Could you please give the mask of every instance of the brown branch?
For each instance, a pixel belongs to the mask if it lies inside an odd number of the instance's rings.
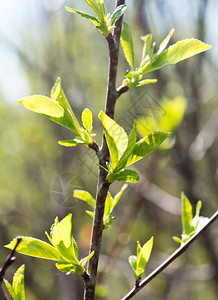
[[[22,238],[18,237],[14,249],[12,249],[5,261],[2,268],[1,267],[0,274],[0,286],[2,282],[6,271],[10,265],[14,262],[16,258],[14,256],[15,251],[18,245],[21,241],[21,239]]]
[[[14,249],[12,249],[5,261],[2,268],[0,270],[0,299],[3,300],[7,300],[7,298],[2,287],[2,284],[4,276],[6,272],[6,271],[15,260],[16,259],[14,255],[16,249],[18,245],[21,241],[21,239],[22,238],[18,237]]]
[[[90,247],[90,253],[94,250],[94,254],[88,263],[88,271],[90,279],[84,282],[85,283],[85,287],[84,300],[94,300],[97,271],[100,252],[103,229],[103,217],[104,213],[105,201],[109,188],[109,184],[106,179],[107,175],[106,170],[101,166],[106,167],[106,162],[109,161],[109,152],[106,140],[103,134],[102,148],[98,151],[99,165],[100,165],[99,169],[97,189],[96,196],[96,203],[93,221],[92,232]],[[116,101],[120,95],[117,91],[116,88],[117,68],[118,62],[119,42],[122,25],[122,17],[116,22],[113,34],[109,34],[109,35],[106,39],[108,43],[109,51],[109,70],[107,88],[107,92],[105,109],[105,113],[112,118],[114,118],[114,113],[115,105]],[[116,6],[123,4],[125,4],[125,0],[117,0]]]
[[[160,273],[170,264],[177,258],[185,252],[190,245],[191,244],[199,237],[201,233],[205,230],[217,219],[218,215],[218,211],[217,210],[209,220],[207,224],[198,232],[191,237],[185,244],[180,246],[175,252],[158,267],[150,274],[143,280],[142,280],[140,284],[132,289],[122,300],[127,300],[132,299],[132,297],[136,294],[144,287],[153,279]]]

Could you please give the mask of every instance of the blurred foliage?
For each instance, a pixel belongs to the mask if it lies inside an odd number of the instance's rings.
[[[203,204],[202,215],[211,216],[217,206],[217,167],[218,163],[217,152],[217,70],[211,59],[209,54],[202,54],[180,65],[155,72],[158,83],[129,92],[118,101],[115,116],[116,120],[129,134],[135,118],[152,117],[156,120],[162,109],[160,100],[166,98],[185,97],[188,103],[183,122],[175,129],[175,143],[172,149],[166,153],[156,152],[141,163],[136,164],[137,171],[142,172],[141,180],[136,187],[131,186],[124,193],[114,212],[116,218],[112,225],[112,229],[104,232],[100,265],[99,284],[98,294],[104,299],[120,299],[135,283],[127,258],[134,252],[137,239],[143,245],[153,234],[155,238],[153,254],[146,268],[146,275],[165,259],[177,246],[170,237],[181,233],[180,215],[180,193],[184,190],[194,207],[200,198]],[[0,113],[0,192],[0,224],[1,258],[8,253],[3,247],[17,234],[28,235],[44,239],[43,231],[48,229],[57,214],[60,219],[70,211],[73,216],[73,233],[81,250],[80,257],[87,255],[89,244],[91,220],[85,213],[87,204],[72,197],[74,189],[86,189],[94,196],[98,169],[95,153],[88,149],[65,148],[58,145],[57,140],[68,138],[67,131],[47,120],[24,110],[17,105],[10,105],[1,98]],[[68,13],[64,9],[52,12],[42,6],[37,13],[42,16],[32,35],[29,28],[20,33],[23,47],[13,45],[25,71],[33,94],[48,94],[57,76],[61,76],[63,88],[78,118],[86,106],[94,113],[94,129],[98,134],[97,142],[101,142],[101,126],[97,116],[99,111],[104,109],[104,102],[108,59],[106,43],[88,22]],[[214,225],[179,259],[138,294],[134,299],[179,299],[216,300],[217,291],[217,243]],[[176,30],[173,42],[191,35],[204,41],[207,37],[206,17],[207,1],[199,0],[193,11],[192,2],[186,3],[187,9],[195,12],[191,23],[184,24],[163,14],[166,10],[174,14],[170,2],[135,0],[127,2],[128,8],[126,17],[131,25],[137,58],[141,45],[138,37],[152,31],[157,41],[161,41],[171,27],[175,26]],[[73,299],[70,295],[74,294],[76,299],[81,299],[82,281],[75,275],[67,277],[54,270],[50,263],[31,258],[21,257],[18,253],[17,261],[6,274],[9,279],[20,264],[26,263],[25,277],[26,295],[28,300],[43,299]],[[121,83],[127,66],[121,53],[120,59],[118,87]],[[111,186],[111,193],[115,194],[121,189],[121,183],[116,183]],[[113,6],[112,1],[106,1],[109,9]]]

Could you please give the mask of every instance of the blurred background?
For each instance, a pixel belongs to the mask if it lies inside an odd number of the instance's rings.
[[[88,205],[72,197],[74,188],[87,189],[94,197],[97,180],[97,160],[91,150],[82,147],[64,148],[57,144],[57,140],[71,138],[70,132],[42,117],[24,109],[16,100],[31,94],[49,94],[57,76],[61,76],[63,88],[78,118],[86,106],[94,113],[94,129],[97,134],[97,142],[101,142],[101,124],[97,117],[99,111],[103,110],[106,90],[108,58],[107,44],[92,24],[76,15],[66,12],[64,5],[89,12],[83,1],[46,0],[30,1],[25,0],[15,1],[10,0],[1,2],[0,19],[0,233],[1,266],[8,252],[3,246],[17,235],[33,236],[47,241],[43,231],[48,231],[55,217],[63,218],[70,211],[73,215],[73,234],[79,245],[80,258],[88,254],[92,219],[85,212]],[[187,38],[194,37],[212,45],[212,49],[177,65],[165,68],[152,74],[152,78],[158,78],[158,83],[142,87],[123,95],[117,103],[115,119],[129,132],[136,118],[140,127],[139,136],[151,127],[151,117],[160,128],[163,119],[171,120],[172,139],[157,151],[134,166],[141,175],[140,183],[128,186],[114,212],[116,218],[111,229],[104,232],[97,290],[98,299],[120,299],[134,286],[134,275],[128,263],[128,257],[136,252],[136,240],[143,244],[153,235],[155,240],[151,258],[146,268],[145,275],[153,270],[179,246],[172,239],[172,235],[181,235],[181,191],[185,192],[194,207],[199,199],[203,202],[202,215],[209,217],[217,210],[218,180],[218,121],[217,87],[218,77],[218,20],[218,2],[214,0],[129,0],[125,18],[131,27],[135,46],[136,58],[140,59],[142,47],[141,35],[152,32],[158,45],[174,26],[176,30],[171,42]],[[168,300],[216,300],[218,293],[218,241],[216,233],[217,224],[215,222],[186,252],[137,295],[133,299]],[[83,281],[76,274],[67,276],[58,271],[52,262],[27,257],[17,254],[17,260],[9,269],[6,277],[10,282],[14,271],[24,262],[26,266],[25,276],[26,296],[28,300],[58,299],[63,300],[82,299]],[[119,86],[128,67],[121,51],[117,85]],[[119,191],[123,184],[117,183],[111,186],[112,196]],[[107,10],[111,12],[116,1],[106,1]]]

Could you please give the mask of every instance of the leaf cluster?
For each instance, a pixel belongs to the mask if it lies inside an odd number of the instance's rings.
[[[146,265],[149,260],[153,246],[153,237],[150,237],[152,238],[148,241],[142,246],[140,244],[138,240],[137,245],[137,256],[133,255],[129,257],[129,262],[134,272],[135,276],[136,282],[139,283],[144,272]]]
[[[86,147],[93,143],[92,124],[92,115],[91,111],[87,108],[82,112],[82,117],[81,117],[84,127],[81,126],[78,121],[66,97],[61,86],[61,81],[59,77],[58,77],[51,91],[50,97],[45,96],[41,95],[34,95],[22,98],[19,102],[28,109],[32,111],[40,114],[55,122],[71,131],[76,134],[76,138],[68,140],[60,141],[59,140],[59,144],[66,146],[75,146],[79,144],[84,144]]]
[[[137,137],[136,128],[136,122],[134,122],[133,128],[128,137],[124,129],[108,116],[104,112],[100,112],[99,117],[102,122],[111,158],[111,163],[107,163],[108,170],[108,174],[107,179],[110,183],[115,181],[136,182],[139,180],[139,175],[135,171],[127,169],[123,169],[142,159],[144,157],[159,147],[160,145],[170,134],[169,132],[161,132],[161,131],[152,133],[136,142]]]
[[[68,214],[66,217],[59,222],[58,218],[57,216],[51,228],[50,235],[46,231],[45,233],[51,244],[51,245],[45,242],[35,238],[23,236],[21,241],[15,250],[19,253],[35,257],[57,261],[56,266],[59,270],[68,274],[73,273],[77,273],[83,275],[85,271],[84,267],[88,260],[93,256],[94,252],[90,253],[90,255],[80,260],[78,258],[78,248],[77,244],[72,235],[72,214]],[[6,248],[13,249],[16,243],[17,239],[15,237],[9,244],[5,246]]]
[[[114,25],[117,20],[122,16],[126,9],[126,5],[121,5],[116,8],[112,14],[107,14],[107,16],[105,10],[104,1],[102,0],[84,0],[89,7],[93,10],[96,15],[96,17],[93,16],[86,13],[82,11],[67,7],[66,6],[67,11],[71,12],[76,13],[82,17],[87,19],[91,21],[94,25],[101,33],[103,37],[108,37],[108,35],[113,32],[112,31],[115,26]]]
[[[115,217],[111,215],[114,209],[128,185],[126,184],[124,184],[119,192],[113,198],[110,192],[108,190],[107,196],[105,202],[105,206],[103,219],[104,229],[108,229],[111,228],[111,224]],[[84,201],[93,208],[93,210],[95,209],[96,202],[95,200],[90,193],[84,190],[74,190],[74,197]],[[94,217],[94,211],[87,211],[85,212],[92,217]]]
[[[184,193],[181,194],[182,206],[182,230],[181,239],[177,237],[173,236],[173,240],[181,244],[187,242],[192,235],[200,231],[202,227],[204,227],[206,223],[210,220],[206,217],[204,217],[200,216],[200,211],[202,206],[202,202],[199,200],[196,205],[196,212],[194,218],[192,212],[192,207],[189,200]]]
[[[14,300],[25,300],[25,294],[24,281],[24,277],[25,265],[20,266],[13,276],[12,286],[5,278],[4,281],[4,282],[10,294]]]
[[[124,53],[126,59],[131,69],[130,71],[126,71],[124,80],[121,87],[127,86],[130,90],[143,85],[157,82],[157,79],[143,79],[144,75],[164,67],[172,64],[176,64],[183,60],[210,49],[211,46],[204,43],[196,39],[188,39],[182,40],[166,48],[174,32],[174,29],[172,29],[160,45],[157,51],[158,52],[154,52],[156,43],[153,42],[153,38],[152,34],[148,34],[141,37],[141,38],[144,43],[142,52],[141,61],[137,69],[135,66],[135,60],[133,42],[131,32],[129,27],[127,23],[123,22],[123,27],[121,37],[121,43]]]

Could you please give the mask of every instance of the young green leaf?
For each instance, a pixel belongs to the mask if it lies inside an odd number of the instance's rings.
[[[82,121],[84,126],[87,131],[87,132],[91,134],[92,130],[92,115],[91,111],[87,108],[82,112]]]
[[[142,41],[144,41],[144,44],[142,52],[142,56],[140,66],[140,68],[145,65],[148,60],[149,62],[150,57],[153,55],[153,51],[151,50],[155,47],[152,47],[153,42],[153,38],[152,34],[148,34],[146,35],[141,37]]]
[[[64,116],[66,124],[70,123],[70,129],[76,134],[80,134],[81,132],[81,128],[79,123],[65,95],[61,85],[61,79],[58,77],[51,91],[51,98],[59,102],[59,103],[64,109]]]
[[[133,46],[133,42],[131,32],[129,27],[127,23],[125,22],[123,22],[123,26],[121,34],[121,43],[124,53],[125,57],[131,68],[131,70],[134,70],[135,68],[134,49]]]
[[[116,165],[112,165],[112,171],[115,173],[119,173],[117,172],[121,170],[126,166],[126,162],[129,156],[132,152],[135,146],[136,142],[137,135],[136,132],[136,122],[134,121],[133,129],[131,131],[128,138],[128,143],[126,149],[119,160]]]
[[[143,245],[143,247],[140,246],[140,251],[141,252],[137,253],[137,268],[142,269],[144,273],[144,271],[145,267],[150,257],[153,246],[153,237],[151,237],[151,239]],[[138,245],[140,245],[139,242]]]
[[[73,196],[79,199],[84,201],[93,208],[95,208],[95,204],[96,204],[95,200],[90,193],[84,190],[74,190],[74,194]]]
[[[56,82],[52,89],[51,94],[51,98],[45,96],[37,95],[22,98],[19,102],[25,107],[30,110],[40,114],[57,123],[60,125],[65,127],[72,131],[77,135],[81,134],[82,130],[65,96],[61,86],[60,78],[57,78]]]
[[[122,171],[121,171],[118,173],[109,173],[108,177],[107,178],[108,181],[111,182],[116,181],[114,180],[126,182],[135,183],[139,181],[139,177],[138,173],[132,170],[126,169]]]
[[[127,146],[128,141],[128,137],[126,133],[122,127],[118,125],[115,121],[102,112],[99,113],[99,117],[101,120],[103,125],[106,138],[111,157],[112,165],[116,165],[116,164],[121,156],[125,150]]]
[[[124,3],[123,5],[118,6],[114,11],[111,16],[111,20],[110,22],[112,26],[124,13],[127,7]]]
[[[58,141],[58,145],[59,144],[66,147],[72,147],[76,146],[80,144],[84,144],[84,141],[82,141],[78,139],[73,139],[71,140],[66,140]]]
[[[172,29],[171,30],[167,36],[160,45],[158,50],[157,55],[161,54],[165,49],[169,42],[175,30],[174,28]]]
[[[75,13],[83,17],[84,18],[88,19],[88,20],[92,21],[95,26],[99,26],[100,24],[100,23],[97,18],[86,13],[82,11],[70,8],[71,7],[65,7],[67,11]]]
[[[5,278],[4,281],[4,282],[8,291],[13,299],[13,300],[17,300],[16,295],[12,286]]]
[[[87,262],[91,259],[94,254],[94,251],[92,251],[88,256],[82,259],[81,259],[79,263],[80,263],[80,265],[84,267]]]
[[[181,61],[186,59],[203,52],[211,48],[211,46],[204,43],[196,39],[184,39],[186,40],[179,41],[171,46],[160,54],[161,55],[156,55],[154,58],[144,71],[143,73],[145,74],[152,71],[159,69],[171,64],[176,64]]]
[[[136,86],[138,87],[152,83],[156,83],[157,81],[157,79],[148,79],[139,81],[138,82]]]
[[[162,132],[158,131],[160,132],[155,132],[150,134],[142,139],[136,143],[134,148],[132,152],[129,156],[127,160],[125,165],[126,167],[138,161],[156,149],[160,146],[160,144],[172,133]]]
[[[135,278],[138,282],[141,280],[142,274],[143,274],[147,263],[150,257],[153,246],[153,237],[151,237],[151,239],[142,246],[141,246],[139,242],[137,242],[137,256],[133,255],[129,257],[129,262],[134,271],[135,277]]]
[[[66,262],[59,262],[55,264],[56,268],[62,272],[65,272],[66,274],[67,275],[72,273],[76,273],[76,271],[74,265],[70,263]],[[84,273],[84,270],[83,271]]]
[[[62,259],[62,257],[58,250],[53,247],[49,244],[45,242],[35,238],[30,237],[22,236],[22,239],[16,249],[16,252],[35,257],[39,257],[40,258],[54,260],[58,261]],[[16,238],[7,245],[5,247],[13,250],[17,242],[17,238]]]
[[[193,218],[192,211],[192,207],[188,199],[185,195],[184,193],[181,194],[182,204],[182,222],[183,234],[187,236],[189,236],[189,234],[193,232],[192,220]]]
[[[25,265],[20,266],[14,275],[13,277],[13,281],[12,285],[6,280],[4,280],[6,286],[9,292],[13,298],[15,300],[25,300],[25,296],[24,281],[24,275]]]
[[[136,271],[137,269],[137,256],[133,255],[131,255],[128,260],[133,270]]]
[[[126,189],[128,186],[127,184],[124,184],[119,192],[114,196],[113,203],[113,209],[115,207],[120,199],[120,197],[121,197],[123,193]]]
[[[72,236],[72,214],[68,214],[65,218],[61,220],[58,224],[53,227],[53,231],[52,238],[53,244],[64,257],[75,264],[79,264],[78,257],[78,247],[75,241]]]
[[[62,106],[56,101],[48,97],[40,95],[32,95],[34,96],[30,96],[23,98],[20,100],[19,101],[23,106],[32,111],[37,113],[42,114],[48,117],[60,118],[63,117],[64,113],[64,110]]]

